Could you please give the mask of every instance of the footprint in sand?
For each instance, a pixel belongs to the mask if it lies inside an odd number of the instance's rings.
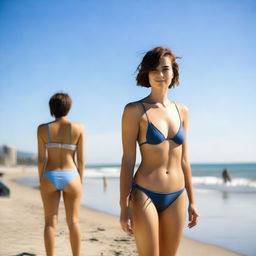
[[[119,242],[129,242],[130,240],[131,239],[122,238],[120,239],[114,239],[114,241]]]
[[[93,242],[98,241],[100,241],[96,238],[90,238],[89,241]]]
[[[58,237],[64,234],[65,232],[64,231],[60,231],[57,235],[57,237]]]
[[[114,255],[117,256],[123,255],[123,252],[121,251],[114,251]]]

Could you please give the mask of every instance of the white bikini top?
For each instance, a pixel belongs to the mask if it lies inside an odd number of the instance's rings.
[[[57,143],[51,142],[51,137],[50,133],[49,124],[46,124],[47,128],[48,142],[46,145],[46,148],[61,148],[71,150],[76,150],[77,146],[78,145],[71,144]],[[71,130],[70,132],[70,142],[71,140]]]

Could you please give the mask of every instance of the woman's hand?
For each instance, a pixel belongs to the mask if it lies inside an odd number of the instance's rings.
[[[128,207],[124,207],[126,208],[121,208],[120,221],[121,226],[124,231],[129,234],[133,234],[132,228],[132,224],[131,209]]]
[[[197,225],[198,221],[199,214],[198,213],[196,209],[196,208],[195,204],[189,204],[188,210],[189,220],[188,227],[191,228]]]

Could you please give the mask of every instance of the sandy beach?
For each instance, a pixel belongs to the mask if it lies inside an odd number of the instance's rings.
[[[0,171],[5,174],[0,180],[10,188],[11,192],[10,197],[0,197],[0,224],[1,228],[0,237],[0,256],[7,256],[16,255],[23,252],[33,253],[37,255],[45,255],[43,237],[43,230],[44,226],[43,217],[43,210],[39,190],[37,189],[24,186],[14,181],[16,178],[32,176],[36,176],[35,167],[23,169],[23,167],[13,168],[0,167]],[[102,255],[106,256],[117,255],[137,255],[135,243],[133,237],[126,234],[120,229],[118,217],[110,215],[83,207],[81,207],[80,218],[80,222],[82,233],[82,243],[81,256],[95,256]],[[187,238],[183,238],[177,256],[223,256],[230,256],[241,255],[216,246],[210,245],[196,241]],[[62,200],[60,206],[58,224],[56,235],[56,255],[68,256],[72,255],[69,243],[68,230],[65,220],[65,214]]]

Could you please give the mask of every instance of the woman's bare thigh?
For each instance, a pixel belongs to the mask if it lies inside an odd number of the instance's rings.
[[[48,224],[55,225],[57,221],[58,210],[60,199],[61,194],[59,190],[57,190],[53,184],[45,177],[43,176],[41,181],[40,184],[40,191],[43,203],[44,209],[45,220],[47,223],[45,224]]]
[[[132,229],[134,234],[139,255],[142,256],[159,256],[159,231],[158,214],[156,209],[154,205],[151,201],[149,197],[141,191],[137,189],[135,189],[132,191],[130,204],[132,212]]]
[[[78,221],[80,204],[82,196],[82,186],[80,176],[78,175],[70,181],[71,182],[67,185],[66,186],[63,191],[63,195],[65,207],[67,222],[70,223],[70,224]]]
[[[175,256],[178,247],[181,239],[185,221],[186,209],[186,192],[184,191],[168,208],[163,211],[159,213],[159,230],[160,252],[160,256]]]

